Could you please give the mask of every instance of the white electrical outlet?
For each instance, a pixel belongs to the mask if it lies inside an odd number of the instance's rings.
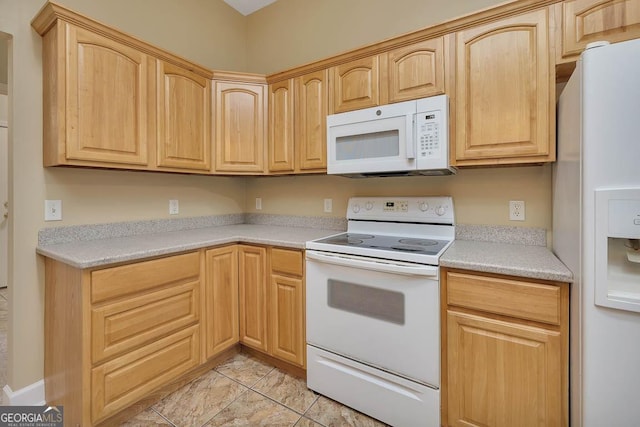
[[[328,198],[329,199],[324,199],[324,212],[327,213],[331,213],[332,211],[332,199]]]
[[[512,221],[525,221],[525,201],[509,201],[509,219]]]
[[[170,199],[172,200],[169,200],[169,214],[171,215],[175,215],[179,214],[179,201],[174,199]]]
[[[45,200],[45,212],[44,217],[45,221],[58,221],[62,220],[62,204],[61,200]]]
[[[260,198],[256,198],[255,201],[255,209],[258,210],[262,210],[262,199]]]

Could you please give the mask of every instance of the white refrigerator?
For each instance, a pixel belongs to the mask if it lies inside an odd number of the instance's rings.
[[[571,285],[570,322],[570,420],[572,426],[598,427],[603,426],[640,426],[640,249],[640,94],[640,39],[616,44],[604,44],[587,49],[578,61],[576,69],[559,97],[558,106],[558,159],[553,168],[553,251],[573,273],[575,282]]]

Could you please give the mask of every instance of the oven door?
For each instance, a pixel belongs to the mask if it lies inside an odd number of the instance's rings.
[[[306,254],[306,293],[307,339],[308,344],[419,382],[439,389],[440,367],[439,285],[438,267],[425,265],[379,260],[372,258],[344,255],[308,250]]]

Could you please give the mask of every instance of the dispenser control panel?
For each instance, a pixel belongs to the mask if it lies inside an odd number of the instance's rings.
[[[608,208],[609,212],[608,219],[608,231],[610,237],[629,238],[640,238],[640,200],[610,198]]]

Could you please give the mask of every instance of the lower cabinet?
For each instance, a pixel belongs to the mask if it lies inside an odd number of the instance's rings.
[[[305,308],[305,290],[303,276],[303,251],[290,250],[277,248],[270,248],[270,258],[269,311],[269,351],[271,355],[301,367],[306,367]]]
[[[530,280],[458,270],[445,270],[443,271],[442,302],[442,424],[453,426],[568,426],[568,284]]]
[[[45,262],[45,396],[48,405],[63,405],[65,409],[65,425],[89,426],[97,424],[138,401],[155,390],[201,364],[200,337],[201,303],[201,256],[199,251],[99,270],[80,270],[48,258]]]
[[[206,263],[205,284],[205,335],[206,357],[210,358],[235,345],[239,342],[238,286],[238,251],[236,245],[231,245],[207,250],[205,254]]]
[[[66,426],[85,426],[113,423],[128,408],[173,383],[181,381],[231,352],[240,343],[299,368],[305,367],[305,344],[303,254],[301,250],[233,244],[106,268],[78,269],[49,258],[45,258],[45,397],[48,405],[64,405]]]
[[[305,301],[303,271],[303,251],[297,250],[238,245],[239,260],[240,330],[240,343],[300,367],[305,367]]]

